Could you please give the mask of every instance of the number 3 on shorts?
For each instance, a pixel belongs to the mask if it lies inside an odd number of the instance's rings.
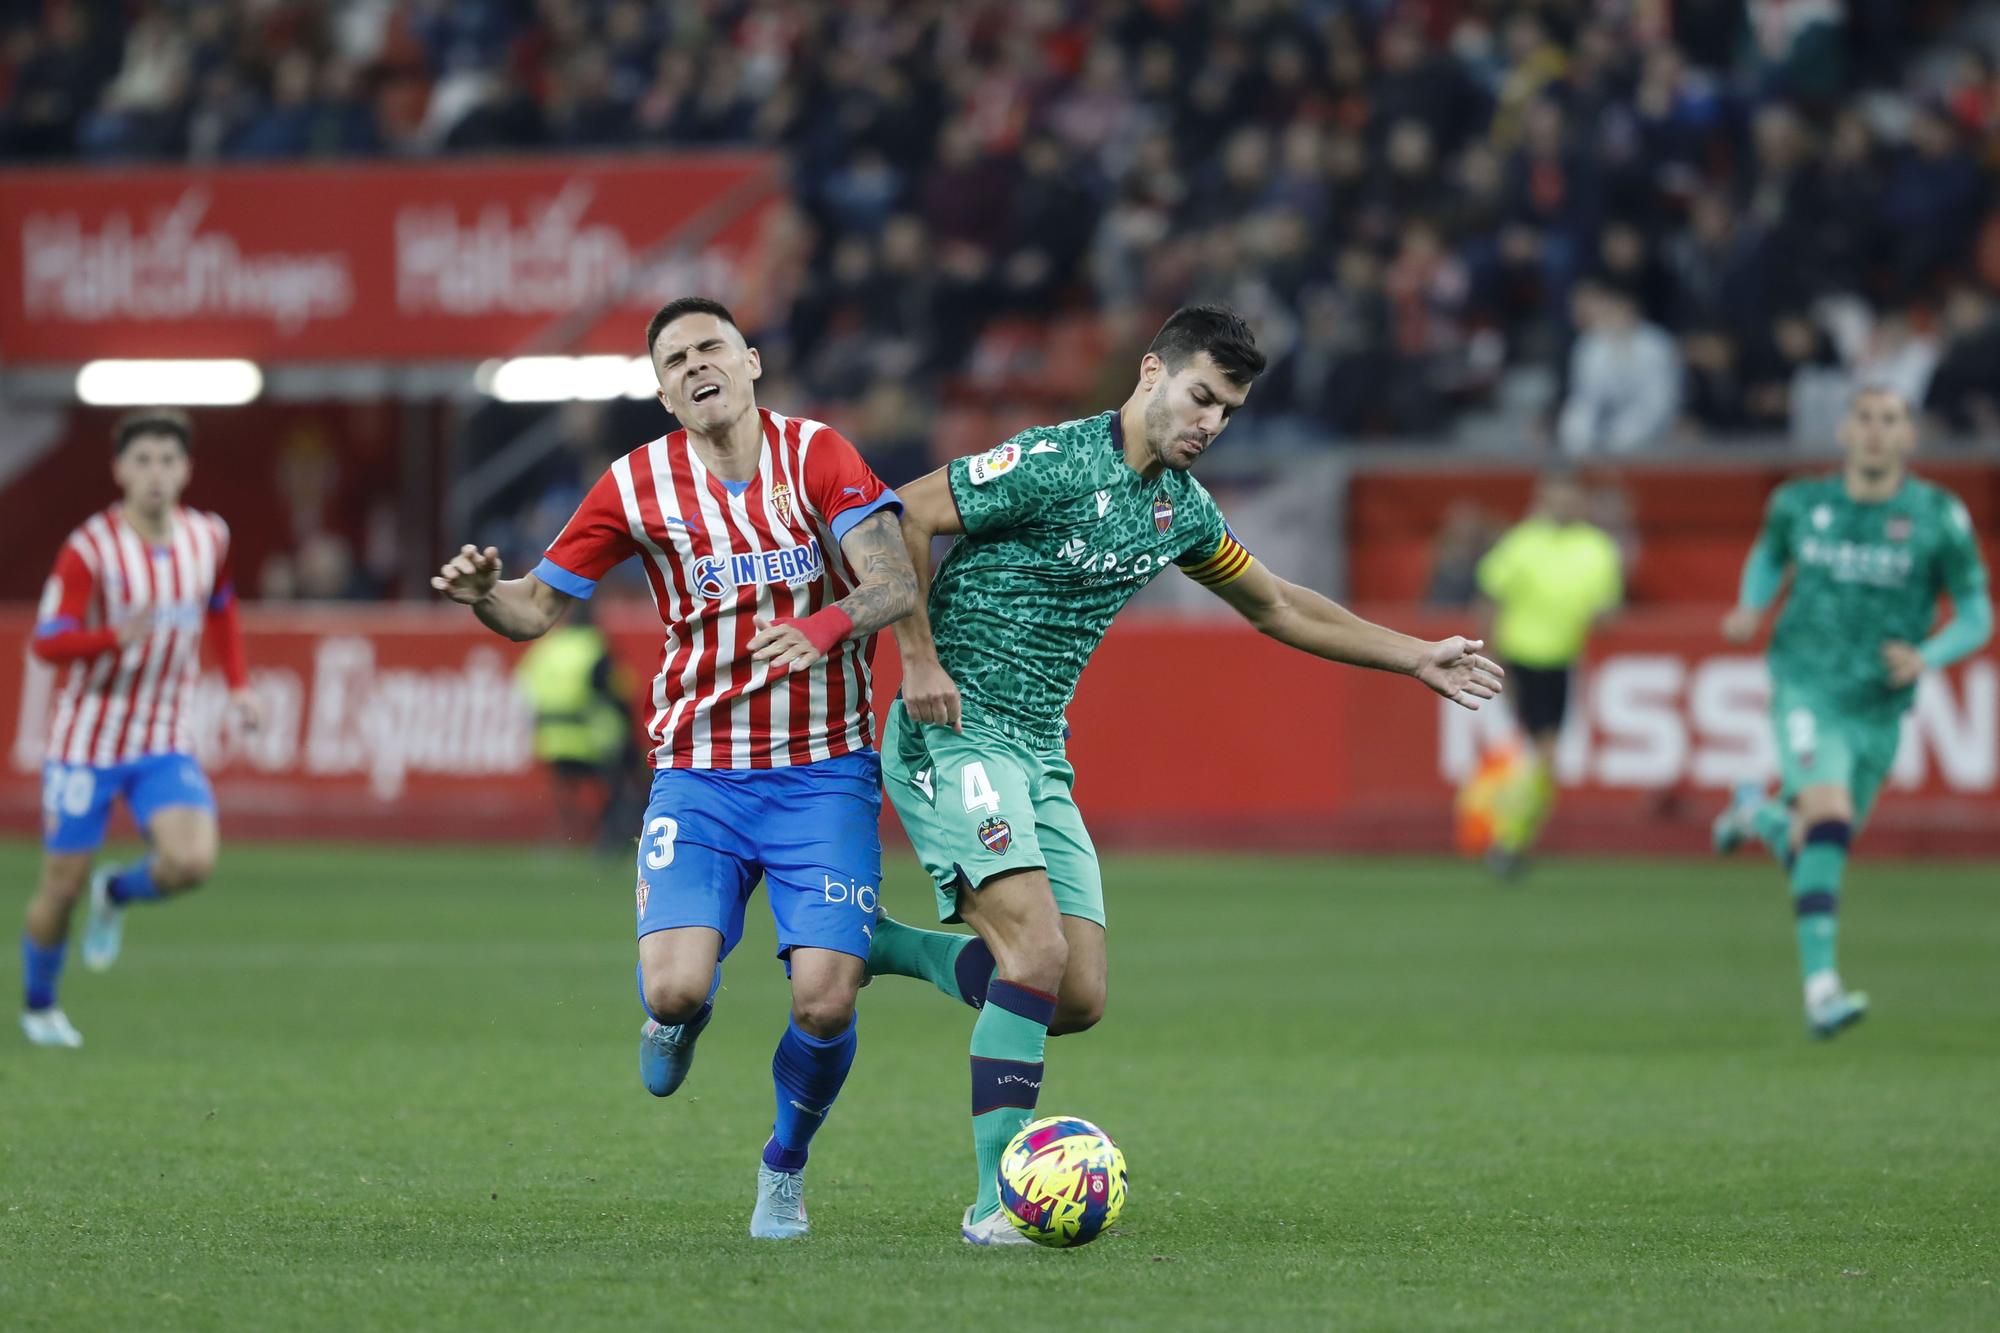
[[[652,840],[645,854],[645,863],[648,868],[658,870],[666,868],[673,863],[678,829],[677,821],[671,817],[661,816],[650,821],[646,828],[646,836]]]
[[[983,810],[990,814],[997,814],[1001,805],[1000,796],[991,784],[982,762],[974,761],[964,765],[960,772],[960,779],[964,808],[968,813]]]

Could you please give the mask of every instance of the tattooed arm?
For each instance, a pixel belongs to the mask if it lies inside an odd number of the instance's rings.
[[[859,576],[859,583],[847,596],[811,616],[760,624],[750,643],[753,660],[780,664],[794,671],[810,668],[846,639],[863,639],[908,614],[917,604],[917,578],[904,545],[897,516],[885,509],[875,512],[855,525],[841,540],[840,549]]]

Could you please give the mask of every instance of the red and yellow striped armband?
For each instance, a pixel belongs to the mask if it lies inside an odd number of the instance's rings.
[[[1247,572],[1254,559],[1252,553],[1237,540],[1232,532],[1226,531],[1216,550],[1207,558],[1195,563],[1184,563],[1179,566],[1187,576],[1206,587],[1217,588],[1233,582]]]

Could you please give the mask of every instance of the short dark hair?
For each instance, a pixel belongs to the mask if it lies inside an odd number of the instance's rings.
[[[1207,352],[1225,376],[1235,385],[1247,385],[1265,370],[1267,361],[1246,321],[1232,309],[1220,304],[1196,304],[1182,307],[1167,319],[1147,350],[1160,358],[1170,372],[1176,372],[1198,353]]]
[[[149,408],[127,413],[116,422],[112,430],[113,458],[119,457],[134,440],[143,435],[165,435],[174,438],[188,454],[192,452],[192,423],[185,413],[173,409]]]
[[[729,309],[719,302],[708,298],[691,296],[676,299],[661,307],[651,318],[647,327],[646,346],[649,361],[653,358],[658,337],[665,327],[676,320],[692,314],[705,314],[713,316],[741,332],[740,326]]]

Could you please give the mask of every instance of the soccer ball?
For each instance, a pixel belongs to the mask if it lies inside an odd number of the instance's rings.
[[[997,1168],[1001,1210],[1020,1232],[1036,1243],[1053,1248],[1085,1245],[1108,1229],[1120,1216],[1127,1194],[1127,1166],[1121,1150],[1100,1128],[1077,1117],[1050,1117],[1030,1122],[1010,1142]]]

